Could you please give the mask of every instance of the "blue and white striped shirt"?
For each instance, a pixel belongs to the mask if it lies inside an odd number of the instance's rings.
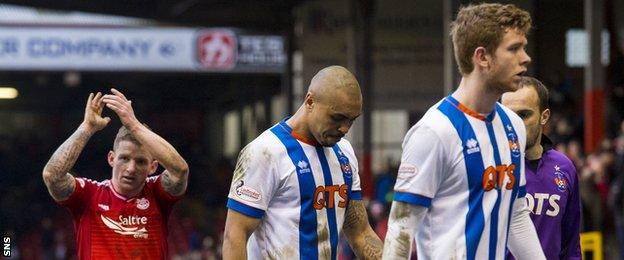
[[[349,199],[361,199],[361,192],[357,161],[353,149],[347,140],[343,139],[332,147],[315,146],[293,137],[291,128],[283,120],[263,133],[243,149],[239,156],[230,191],[227,208],[261,220],[260,224],[250,237],[247,246],[248,259],[336,259],[338,240],[342,228]]]

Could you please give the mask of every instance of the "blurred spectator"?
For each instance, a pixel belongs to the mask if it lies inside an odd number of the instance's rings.
[[[609,206],[613,212],[614,219],[615,231],[618,242],[617,246],[619,249],[620,256],[624,256],[624,121],[621,123],[619,136],[614,141],[614,175],[610,190],[608,202]]]
[[[375,232],[381,240],[384,240],[388,227],[388,220],[389,210],[385,210],[389,207],[386,207],[387,204],[378,201],[374,201],[369,204],[369,208],[368,211],[370,215],[370,222]]]
[[[602,203],[595,203],[600,202],[605,193],[605,168],[601,161],[598,154],[590,154],[587,158],[587,162],[586,166],[582,167],[580,173],[580,187],[581,199],[584,210],[584,217],[585,221],[584,226],[586,231],[601,231],[603,226],[603,221],[605,213],[605,209]]]
[[[553,111],[560,111],[560,113],[571,114],[570,111],[576,110],[575,101],[573,95],[572,95],[574,87],[571,79],[563,72],[563,71],[559,70],[553,73],[552,73],[546,85],[547,86],[553,86],[549,90],[550,100],[550,104]]]
[[[381,173],[377,175],[375,183],[375,195],[374,200],[375,200],[384,204],[390,205],[392,201],[393,188],[396,181],[397,172],[398,170],[398,166],[388,158],[388,164],[387,171]]]

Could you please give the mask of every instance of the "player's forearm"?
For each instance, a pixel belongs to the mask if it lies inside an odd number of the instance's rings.
[[[362,233],[351,243],[353,250],[356,255],[358,259],[381,259],[382,252],[383,248],[383,243],[374,231],[369,226],[366,231]]]
[[[513,209],[513,214],[509,229],[509,236],[508,247],[509,249],[516,259],[520,260],[524,259],[531,260],[535,260],[546,259],[542,249],[534,226],[530,218],[528,209],[524,198],[519,198],[514,202]]]
[[[427,209],[423,207],[415,206],[406,203],[394,201],[396,202],[393,202],[389,218],[388,229],[384,243],[383,259],[410,259],[412,241],[417,227],[423,219]]]
[[[74,186],[73,179],[68,173],[73,167],[83,149],[90,138],[95,132],[93,129],[91,129],[83,124],[55,151],[43,169],[43,179],[51,194],[56,200],[61,200],[67,197],[73,190]]]
[[[362,200],[351,200],[349,204],[343,227],[344,232],[347,239],[358,259],[381,259],[383,244],[377,235],[372,229],[368,220],[368,216]]]
[[[247,241],[244,235],[240,235],[232,234],[232,232],[225,232],[224,237],[224,241],[222,247],[222,256],[224,260],[234,260],[247,259],[246,241]]]
[[[83,125],[81,125],[53,154],[44,168],[44,178],[47,172],[47,177],[51,179],[58,178],[69,172],[74,165],[89,139],[93,135],[94,131],[89,129]]]
[[[171,177],[177,181],[181,180],[186,181],[189,170],[186,162],[173,146],[163,138],[150,130],[139,122],[136,126],[131,127],[127,126],[133,135],[150,153],[171,175]]]
[[[225,226],[224,237],[224,241],[222,247],[223,259],[233,259],[238,260],[247,258],[247,254],[246,247],[248,239],[260,223],[261,219],[251,217],[230,209],[228,209]]]

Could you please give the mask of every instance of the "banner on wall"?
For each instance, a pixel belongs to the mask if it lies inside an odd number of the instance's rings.
[[[0,70],[52,70],[105,71],[165,71],[198,72],[249,73],[281,73],[285,67],[287,57],[282,36],[256,34],[228,28],[201,29],[191,28],[158,28],[154,27],[136,28],[96,28],[28,27],[24,28],[8,27],[0,27]]]

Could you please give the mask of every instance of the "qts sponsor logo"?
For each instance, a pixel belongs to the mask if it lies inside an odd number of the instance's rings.
[[[560,210],[559,202],[561,198],[559,194],[537,193],[532,194],[526,193],[527,205],[528,207],[534,215],[545,215],[553,217],[557,216],[559,214]],[[547,204],[546,208],[544,205],[546,200],[548,204]]]
[[[349,186],[345,184],[340,185],[322,186],[317,187],[314,193],[313,201],[313,205],[315,209],[320,210],[325,207],[330,209],[335,207],[335,199],[337,193],[340,198],[337,206],[341,208],[345,208],[347,204],[348,200],[347,194]]]
[[[512,165],[504,165],[490,166],[486,168],[483,174],[482,181],[483,188],[485,192],[495,189],[499,190],[503,188],[509,190],[513,189],[516,180],[514,175],[515,165],[511,164]]]

